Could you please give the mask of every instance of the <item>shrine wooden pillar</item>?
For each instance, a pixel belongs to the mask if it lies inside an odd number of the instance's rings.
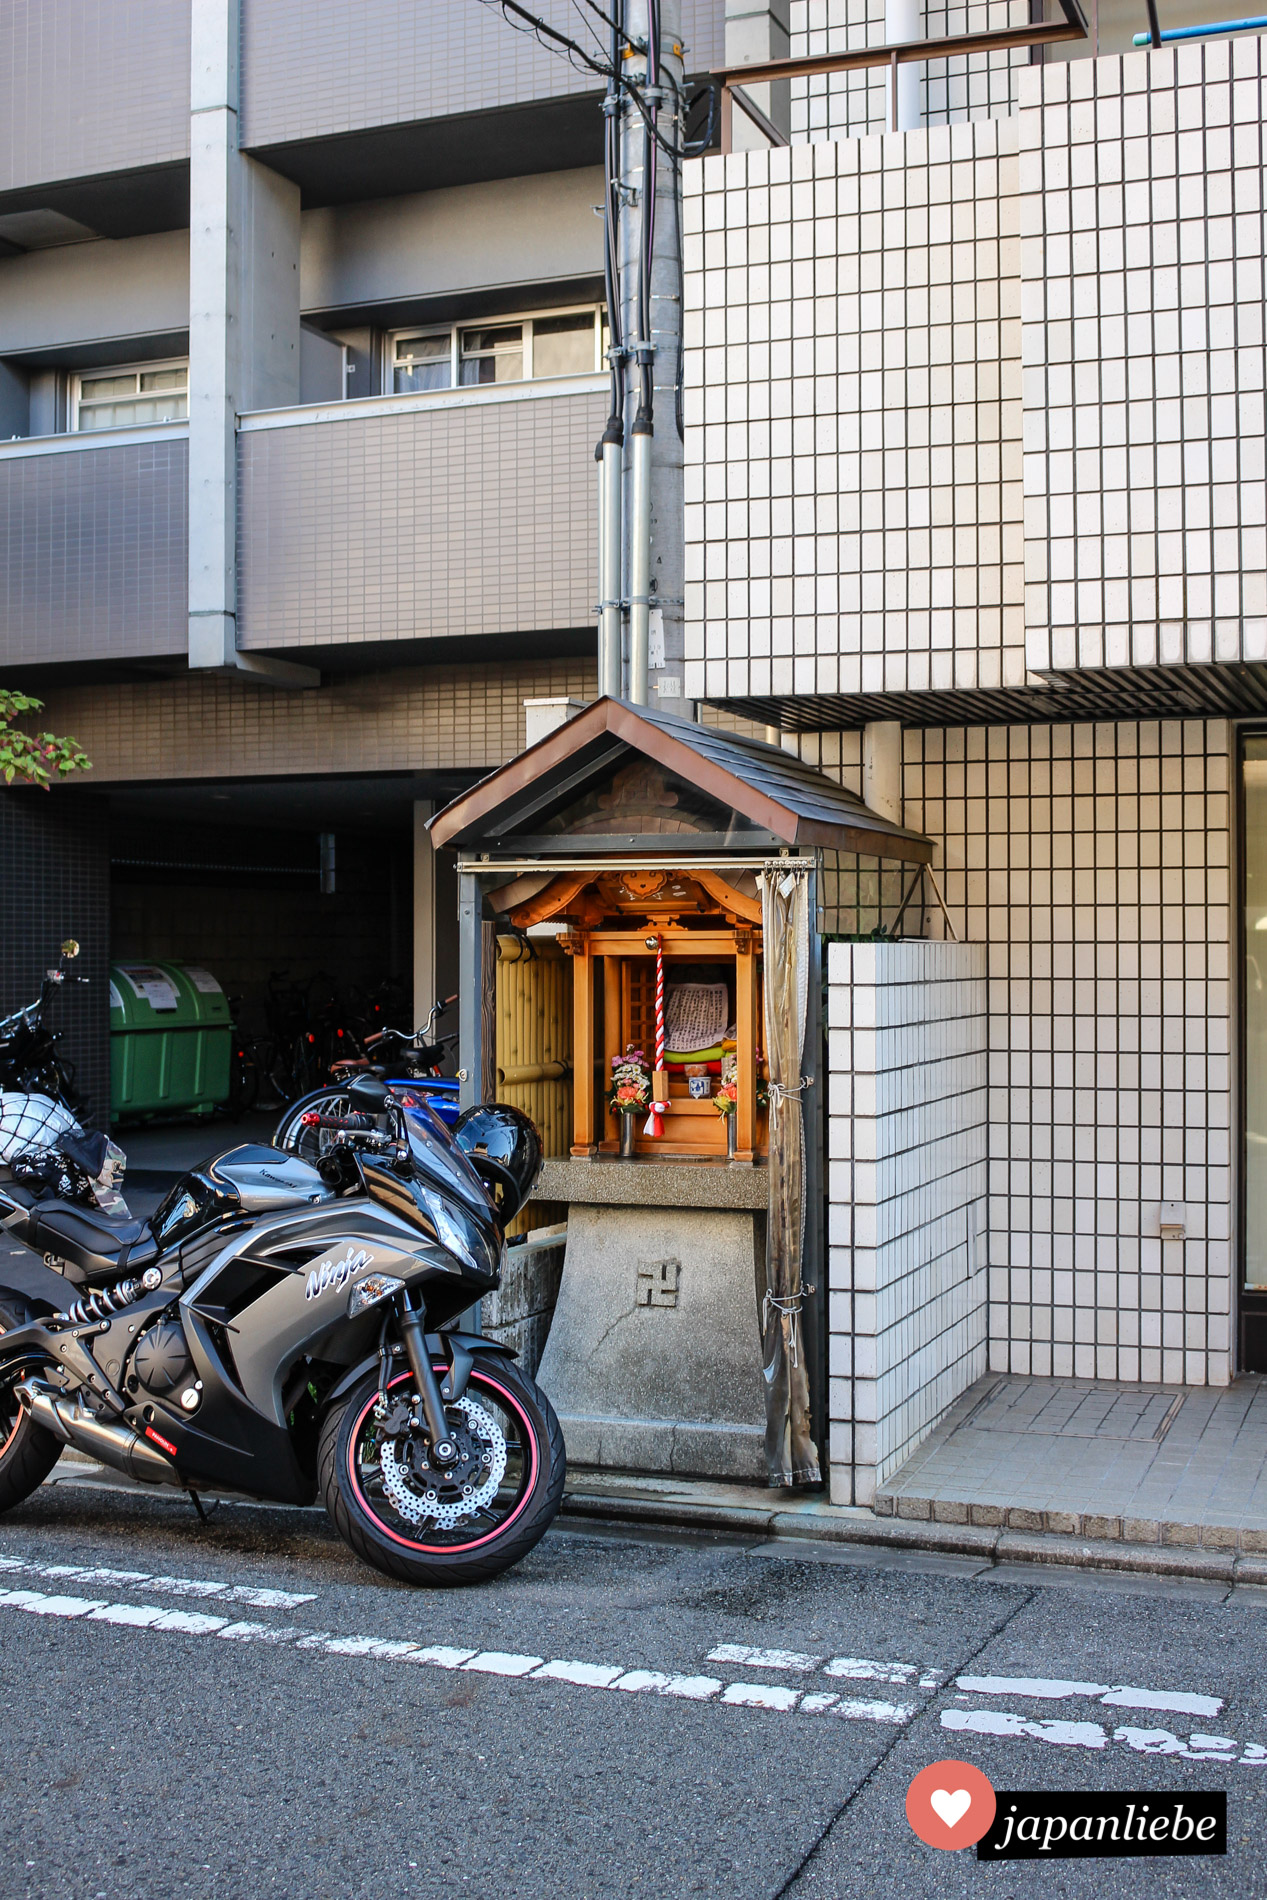
[[[573,1083],[574,1137],[571,1154],[578,1157],[592,1156],[597,1148],[595,1101],[594,962],[588,934],[572,930],[560,939],[561,948],[573,958]]]
[[[736,1100],[735,1157],[737,1161],[750,1162],[754,1159],[756,1143],[756,1108],[757,984],[753,932],[740,928],[735,931],[736,969]]]

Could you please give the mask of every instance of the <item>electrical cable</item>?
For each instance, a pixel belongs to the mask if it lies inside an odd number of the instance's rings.
[[[562,49],[573,63],[579,58],[586,69],[604,77],[609,76],[609,68],[596,60],[576,42],[514,0],[478,0],[478,4],[498,8],[509,25],[536,38],[548,50]]]

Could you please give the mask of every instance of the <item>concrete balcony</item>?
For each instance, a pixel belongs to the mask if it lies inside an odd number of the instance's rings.
[[[7,667],[91,661],[123,663],[185,653],[187,642],[187,425],[178,423],[86,435],[64,435],[0,443],[0,660]]]
[[[429,659],[467,657],[447,643],[478,637],[486,657],[494,635],[522,653],[522,636],[589,635],[594,619],[595,444],[606,415],[606,378],[591,375],[507,386],[392,397],[252,414],[240,421],[238,635],[243,649],[347,660],[358,646],[366,659],[416,658],[425,642]]]

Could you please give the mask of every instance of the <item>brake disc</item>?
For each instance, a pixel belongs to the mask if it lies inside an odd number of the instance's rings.
[[[415,1440],[412,1448],[420,1469],[411,1470],[403,1455],[403,1441],[384,1440],[379,1451],[383,1488],[396,1513],[412,1525],[431,1518],[439,1529],[453,1529],[494,1500],[508,1464],[506,1439],[493,1415],[473,1398],[464,1396],[445,1409],[463,1413],[465,1429],[456,1436],[470,1440],[479,1457],[468,1462],[460,1481],[450,1468],[432,1466],[425,1443]]]

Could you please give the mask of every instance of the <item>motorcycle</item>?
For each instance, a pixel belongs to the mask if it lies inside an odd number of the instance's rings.
[[[387,1028],[365,1037],[366,1057],[334,1063],[335,1079],[302,1096],[285,1109],[273,1134],[274,1145],[315,1161],[336,1136],[346,1117],[356,1114],[348,1093],[348,1080],[359,1069],[384,1079],[395,1100],[408,1109],[424,1101],[447,1127],[454,1128],[459,1118],[459,1080],[439,1075],[446,1049],[457,1036],[436,1037],[437,1019],[457,1000],[456,995],[434,1001],[425,1026],[413,1033]]]
[[[75,1088],[73,1068],[58,1054],[59,1033],[51,1027],[51,1001],[66,982],[87,983],[88,978],[69,975],[66,966],[80,955],[80,945],[72,938],[61,944],[58,965],[47,970],[37,1000],[0,1021],[0,1161],[28,1185],[128,1214],[119,1192],[125,1164],[123,1152],[104,1135],[85,1133],[78,1118],[85,1105]],[[77,1176],[85,1173],[93,1188],[88,1192]]]
[[[404,1581],[427,1586],[476,1583],[519,1561],[541,1537],[559,1509],[566,1467],[560,1428],[548,1399],[515,1364],[512,1350],[454,1323],[500,1280],[505,1226],[525,1200],[540,1168],[541,1144],[531,1120],[496,1103],[467,1110],[450,1137],[427,1108],[403,1109],[377,1078],[361,1075],[348,1086],[361,1126],[343,1128],[316,1165],[266,1144],[239,1146],[183,1176],[148,1222],[122,1222],[89,1205],[33,1196],[17,1180],[0,1181],[0,1223],[46,1258],[46,1266],[0,1267],[0,1354],[0,1511],[13,1508],[42,1482],[67,1444],[142,1481],[186,1488],[226,1486],[275,1502],[307,1504],[320,1494],[339,1533],[365,1562]]]

